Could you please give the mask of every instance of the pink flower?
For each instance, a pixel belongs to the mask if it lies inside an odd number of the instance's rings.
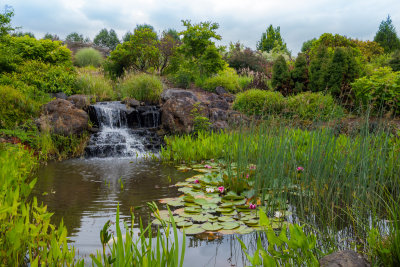
[[[223,193],[225,189],[224,188],[223,186],[219,187],[218,186],[218,190],[221,192],[219,193]]]
[[[255,170],[256,169],[256,165],[252,165],[248,168],[251,170]]]
[[[194,183],[198,184],[199,182],[199,180],[197,178],[194,182]]]
[[[209,165],[205,165],[204,167],[210,169],[213,167]]]
[[[249,174],[247,174],[246,176],[247,180],[249,178]]]
[[[297,171],[301,172],[304,171],[304,167],[299,166],[298,168],[297,166]]]
[[[249,204],[249,208],[252,209],[256,209],[256,204]]]

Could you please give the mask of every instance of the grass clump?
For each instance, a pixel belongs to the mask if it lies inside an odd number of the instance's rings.
[[[279,114],[283,108],[285,103],[285,99],[280,92],[265,91],[258,89],[250,89],[250,90],[237,94],[236,98],[233,104],[233,109],[237,110],[244,113],[248,115],[260,115],[275,114]]]
[[[80,70],[77,79],[76,84],[77,90],[81,92],[82,94],[95,96],[97,101],[107,101],[116,99],[117,95],[114,89],[112,81],[106,77],[99,71],[97,69],[91,70],[86,68]]]
[[[101,53],[95,49],[93,48],[82,48],[76,53],[74,57],[74,64],[80,67],[92,66],[96,67],[100,67],[103,61],[103,57]]]
[[[123,99],[124,98],[133,98],[139,101],[142,101],[150,103],[158,103],[160,99],[163,89],[163,85],[161,81],[157,76],[146,74],[142,74],[128,73],[124,78],[119,81],[118,88]]]
[[[215,92],[215,88],[219,86],[223,87],[223,88],[231,93],[236,93],[240,91],[241,87],[239,83],[239,77],[234,69],[228,68],[223,71],[215,76],[205,79],[205,80],[202,87],[206,90],[208,91]]]

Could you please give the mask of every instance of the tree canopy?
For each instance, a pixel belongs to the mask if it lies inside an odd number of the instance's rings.
[[[110,50],[114,50],[116,47],[120,42],[116,33],[113,29],[110,29],[110,31],[104,28],[96,35],[93,41],[93,43],[99,46],[106,47],[110,49]]]
[[[261,39],[258,43],[257,45],[257,49],[261,51],[269,52],[275,47],[276,47],[280,46],[282,50],[287,51],[287,47],[282,38],[280,32],[280,26],[277,26],[275,29],[272,24],[267,28],[266,33],[262,33]]]
[[[390,15],[388,15],[387,19],[382,21],[380,24],[378,31],[375,36],[374,41],[378,43],[383,47],[385,52],[387,53],[395,51],[396,49],[400,49],[400,41],[397,35],[395,28],[392,23],[392,21]]]

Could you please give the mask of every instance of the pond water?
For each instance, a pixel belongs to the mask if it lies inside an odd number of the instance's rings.
[[[86,264],[90,263],[89,255],[101,249],[99,234],[105,223],[109,220],[115,223],[117,205],[120,205],[121,218],[129,220],[131,207],[143,207],[135,210],[135,224],[136,228],[139,215],[145,223],[150,220],[150,211],[145,203],[168,197],[175,197],[181,194],[173,184],[195,174],[179,172],[172,166],[168,166],[155,161],[134,160],[127,158],[115,158],[95,159],[74,159],[61,162],[51,162],[39,169],[37,175],[38,179],[33,194],[48,207],[49,211],[54,213],[52,220],[57,226],[62,220],[67,228],[72,245],[78,250],[79,256],[84,257]],[[202,240],[189,235],[186,239],[186,249],[184,266],[244,266],[244,256],[235,235],[220,236],[214,240]],[[247,244],[254,242],[254,234],[243,236]],[[182,233],[179,240],[182,241]],[[161,210],[162,205],[158,203]]]

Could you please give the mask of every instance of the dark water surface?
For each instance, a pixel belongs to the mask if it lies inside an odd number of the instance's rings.
[[[59,162],[51,162],[41,168],[37,175],[38,179],[33,194],[48,207],[49,211],[54,213],[52,220],[57,226],[62,220],[67,228],[72,245],[79,251],[79,255],[85,258],[85,263],[90,263],[89,255],[101,249],[99,234],[101,229],[108,220],[115,222],[117,205],[119,202],[121,218],[130,219],[130,207],[143,207],[135,212],[135,225],[139,216],[145,222],[149,221],[150,212],[145,203],[168,197],[177,197],[179,193],[173,184],[195,174],[178,172],[173,166],[169,166],[156,162],[116,158],[109,158],[105,159],[76,159]],[[187,236],[186,241],[186,249],[184,266],[244,266],[243,257],[235,235],[220,237],[212,241],[202,240]],[[248,243],[254,242],[255,237],[251,234],[243,237]],[[164,208],[159,204],[160,209]]]

